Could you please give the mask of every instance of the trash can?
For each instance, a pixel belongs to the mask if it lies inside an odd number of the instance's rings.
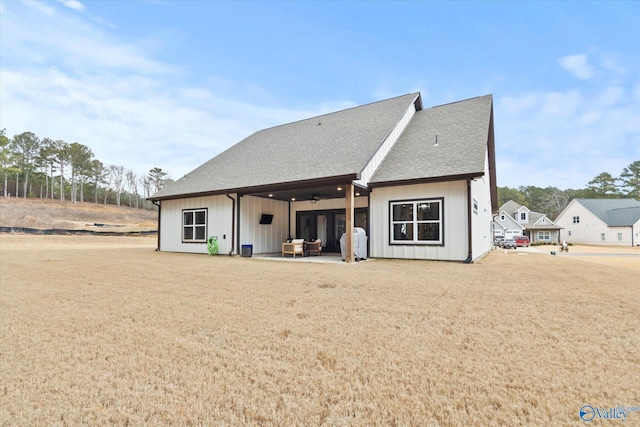
[[[254,245],[248,244],[246,245],[241,245],[241,255],[244,257],[250,257],[252,256],[253,246]]]

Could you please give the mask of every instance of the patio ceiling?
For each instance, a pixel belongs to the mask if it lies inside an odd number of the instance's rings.
[[[340,198],[345,198],[345,190],[344,186],[338,185],[323,185],[319,186],[300,187],[276,191],[271,191],[255,193],[244,193],[246,194],[258,197],[269,198],[284,201],[301,201],[322,200]],[[356,197],[365,196],[369,194],[369,190],[358,186],[354,186],[354,193]]]

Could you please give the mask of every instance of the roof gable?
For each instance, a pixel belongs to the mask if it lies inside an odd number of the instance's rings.
[[[316,180],[349,175],[356,178],[407,110],[420,106],[420,93],[406,95],[258,131],[216,156],[182,178],[168,185],[153,196],[152,199],[169,198],[184,195],[204,194],[286,183]]]
[[[417,112],[390,152],[376,171],[371,180],[371,184],[389,183],[403,181],[431,179],[454,176],[480,176],[484,174],[491,128],[492,106],[492,95],[479,97],[431,108]]]
[[[499,210],[502,211],[506,212],[508,215],[512,215],[520,209],[523,206],[518,203],[512,200],[509,200],[509,201],[505,203],[501,206]]]

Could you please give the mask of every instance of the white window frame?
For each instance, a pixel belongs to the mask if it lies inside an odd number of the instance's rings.
[[[208,208],[198,208],[196,209],[182,209],[182,218],[181,237],[183,243],[207,243],[208,212]],[[196,223],[196,219],[200,219],[198,213],[204,213],[203,222]],[[197,230],[203,231],[203,239],[196,238]],[[185,237],[185,232],[187,229],[191,229],[191,238]],[[192,217],[192,223],[187,225],[187,219],[189,213]]]
[[[573,223],[576,224],[580,223],[580,216],[573,216]]]
[[[622,241],[623,239],[623,233],[617,233],[617,235],[618,241]]]
[[[605,233],[601,233],[600,236],[601,234],[601,241],[605,241],[606,240],[606,236]]]
[[[537,234],[537,240],[540,241],[550,241],[551,237],[551,235],[550,231],[538,231]]]
[[[389,202],[389,241],[391,245],[425,245],[444,246],[444,198],[431,198],[427,199],[397,200]],[[424,204],[434,204],[438,203],[438,220],[418,220],[418,206]],[[419,240],[418,224],[438,224],[438,240]],[[401,205],[408,205],[413,203],[412,215],[411,219],[394,220],[393,210],[394,206]],[[413,238],[411,240],[403,239],[394,239],[394,226],[403,224],[407,226],[411,225]]]

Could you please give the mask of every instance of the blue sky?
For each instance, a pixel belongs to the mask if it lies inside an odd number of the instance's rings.
[[[0,126],[11,136],[28,130],[45,137],[86,144],[105,165],[117,164],[141,174],[158,165],[176,179],[257,130],[420,90],[426,107],[493,93],[497,158],[498,186],[536,185],[541,187],[580,188],[603,170],[616,176],[640,154],[640,2],[256,2],[87,0],[33,1],[1,0],[0,7]]]

